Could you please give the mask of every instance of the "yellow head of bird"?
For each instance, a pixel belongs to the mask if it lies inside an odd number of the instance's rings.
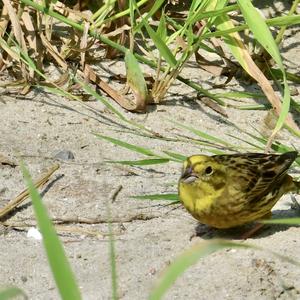
[[[195,155],[190,157],[184,162],[182,174],[180,180],[182,183],[189,184],[196,183],[202,181],[206,182],[211,180],[213,177],[215,182],[219,176],[224,177],[224,171],[225,166],[215,161],[214,157],[202,155]]]

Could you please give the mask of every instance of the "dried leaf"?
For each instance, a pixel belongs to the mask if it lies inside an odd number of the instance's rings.
[[[107,33],[103,36],[110,37],[114,37],[123,33],[126,31],[128,31],[132,28],[126,24],[122,26],[121,27],[109,32],[110,33]]]
[[[83,20],[88,21],[90,20],[90,13],[89,15],[88,11],[82,12],[72,9],[68,7],[63,3],[59,1],[58,1],[53,5],[52,9],[57,12],[75,22],[81,23]]]
[[[214,101],[207,97],[202,97],[200,98],[198,97],[199,100],[207,106],[212,109],[226,118],[228,118],[228,116],[225,110],[219,105]]]
[[[22,29],[18,18],[14,9],[12,5],[12,1],[7,0],[3,0],[4,5],[6,8],[7,9],[11,24],[12,24],[12,27],[16,40],[22,49],[22,50],[27,52],[26,45]]]
[[[26,35],[26,39],[28,42],[30,48],[34,50],[34,53],[38,52],[37,39],[36,30],[32,22],[32,19],[28,11],[24,11],[22,15],[22,20],[26,29],[29,34]]]
[[[25,36],[30,48],[33,50],[33,57],[35,58],[35,62],[38,69],[42,69],[43,67],[43,63],[42,65],[44,53],[44,48],[38,35],[37,36],[37,31],[32,21],[32,18],[27,10],[25,10],[22,15],[22,20],[24,24],[25,30]],[[31,78],[34,78],[35,73],[33,69],[29,68],[29,74]]]
[[[85,57],[86,51],[82,51],[82,49],[86,49],[87,47],[88,36],[89,28],[89,24],[88,22],[84,22],[84,29],[80,43],[80,47],[81,51],[80,55],[81,59],[80,58],[80,63],[82,67],[82,69],[84,69],[85,61]]]
[[[48,40],[44,34],[41,34],[40,37],[42,42],[44,46],[47,50],[48,52],[53,58],[63,69],[63,70],[67,70],[68,68],[68,66],[66,62],[62,56],[60,54],[55,46]]]
[[[3,36],[6,31],[7,27],[9,23],[9,17],[8,12],[6,7],[5,5],[2,9],[1,13],[0,22],[0,36],[3,37]]]
[[[23,51],[27,54],[27,50],[23,32],[18,18],[14,9],[12,5],[13,2],[8,0],[3,0],[3,3],[7,10],[11,24],[12,24],[12,29],[16,40],[19,45]],[[25,64],[22,62],[20,62],[21,67],[21,71],[24,78],[27,78],[27,73]]]
[[[122,107],[127,110],[130,111],[141,111],[139,105],[134,103],[125,97],[100,78],[88,64],[86,64],[85,67],[84,73],[85,77],[86,77],[93,82],[102,90],[107,94]]]
[[[26,83],[25,84],[25,85],[20,92],[21,95],[25,95],[28,94],[31,88],[31,85]]]
[[[203,70],[204,70],[214,75],[215,76],[219,76],[223,74],[224,68],[224,67],[219,64],[212,62],[209,61],[202,56],[197,52],[195,52],[195,57],[197,62]]]
[[[21,63],[20,57],[18,53],[14,51],[11,47],[8,46],[5,40],[1,37],[0,38],[0,45],[1,47],[11,58],[19,63]]]

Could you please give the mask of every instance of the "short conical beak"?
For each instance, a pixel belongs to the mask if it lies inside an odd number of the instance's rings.
[[[181,175],[181,179],[184,179],[190,176],[191,175],[193,171],[192,167],[188,167],[184,169]]]
[[[195,181],[198,177],[198,175],[197,174],[193,172],[193,168],[192,167],[188,167],[184,169],[180,178],[180,182],[181,181],[185,183],[191,183]]]

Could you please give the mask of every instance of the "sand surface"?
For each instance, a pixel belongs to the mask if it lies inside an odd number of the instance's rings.
[[[136,200],[130,196],[157,193],[176,193],[176,185],[181,172],[181,164],[175,163],[139,168],[106,163],[107,160],[140,159],[145,157],[96,138],[93,132],[121,139],[130,143],[147,147],[159,153],[165,149],[187,155],[204,152],[202,145],[153,139],[134,134],[122,125],[100,102],[92,101],[83,104],[58,97],[36,90],[25,96],[7,94],[7,90],[1,90],[0,107],[0,154],[16,162],[20,155],[35,179],[57,161],[61,167],[53,176],[51,181],[42,189],[43,199],[52,218],[63,221],[74,220],[69,224],[61,224],[58,231],[79,284],[84,299],[111,299],[107,206],[111,208],[116,244],[119,293],[120,299],[146,299],[155,282],[167,265],[184,250],[205,239],[220,237],[235,239],[241,233],[235,230],[225,231],[211,230],[199,224],[182,208],[174,209],[162,201],[155,202]],[[186,271],[168,292],[165,299],[300,299],[300,268],[261,251],[228,249],[210,255]],[[23,289],[30,299],[59,299],[58,293],[44,251],[42,242],[27,237],[27,230],[36,225],[32,204],[28,200],[6,220],[12,227],[0,226],[0,284],[13,284]],[[170,122],[170,119],[193,127],[241,146],[241,152],[246,145],[230,136],[236,136],[249,139],[246,135],[226,122],[224,117],[196,100],[196,93],[185,85],[176,81],[170,90],[163,104],[151,107],[149,114],[135,114],[123,111],[125,116],[167,137],[196,136]],[[275,225],[267,228],[248,242],[277,252],[300,262],[300,228]],[[0,165],[0,207],[4,205],[25,187],[19,166]],[[245,111],[227,108],[227,120],[254,134],[256,129],[262,129],[266,111]],[[300,40],[299,28],[291,30],[281,49],[285,64],[291,72],[299,74]],[[190,63],[182,75],[208,88],[219,82],[224,82],[226,78],[217,79],[200,69],[196,64]],[[287,195],[274,207],[274,217],[288,217],[297,216],[297,211],[291,209],[291,198]],[[245,84],[241,81],[233,80],[223,90],[259,91],[259,86]],[[300,141],[284,130],[279,134],[279,140],[285,144],[300,148]],[[108,61],[102,64],[108,69],[122,72],[123,61],[112,62]],[[70,151],[75,159],[56,159],[55,155],[61,151]],[[203,236],[189,240],[195,230],[204,232]],[[113,202],[111,195],[122,187]],[[85,220],[95,220],[98,224],[85,224]],[[299,89],[299,85],[291,84],[292,89]],[[300,101],[300,96],[296,95],[294,99]],[[250,99],[248,103],[256,103]]]

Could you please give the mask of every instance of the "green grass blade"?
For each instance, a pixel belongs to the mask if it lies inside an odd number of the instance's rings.
[[[112,22],[112,21],[127,15],[130,14],[130,8],[131,10],[130,6],[128,9],[125,9],[108,18],[107,18],[103,21],[106,23]],[[136,4],[137,8],[143,5],[150,0],[141,0]],[[97,23],[93,26],[90,28],[95,29],[93,28],[99,27],[98,20]],[[114,2],[117,0],[113,0]],[[96,18],[91,18],[94,19]]]
[[[163,153],[164,153],[171,157],[175,159],[179,162],[184,161],[186,160],[187,156],[181,155],[181,154],[168,151],[163,151]]]
[[[282,69],[283,75],[284,89],[284,93],[282,103],[281,111],[275,127],[271,136],[275,137],[275,136],[280,129],[281,129],[285,122],[287,116],[289,112],[290,106],[290,92],[289,87],[287,81],[286,75],[284,69]]]
[[[259,151],[264,151],[265,147],[264,146],[260,146],[252,142],[251,141],[244,138],[242,138],[238,136],[229,134],[228,136],[233,138],[237,140],[247,144],[248,145],[252,146],[256,149],[261,150]]]
[[[130,1],[129,2],[129,9],[130,21],[131,31],[133,34],[134,36],[134,33],[132,29],[133,28],[136,26],[135,9],[136,8],[138,8],[137,5],[136,1],[134,0]]]
[[[234,100],[244,98],[262,99],[266,99],[266,97],[265,95],[261,93],[249,92],[243,92],[235,91],[237,92],[232,92],[216,93],[216,96],[223,98]]]
[[[144,21],[144,25],[150,37],[155,45],[159,51],[161,55],[171,67],[175,67],[177,63],[176,59],[166,44],[156,32],[145,22]]]
[[[266,104],[262,104],[246,105],[233,105],[229,104],[228,107],[234,108],[240,110],[268,110],[272,108],[271,104],[267,103]]]
[[[166,41],[167,37],[167,26],[165,17],[165,13],[164,8],[163,8],[160,19],[158,27],[156,33],[157,31],[158,36],[164,41]]]
[[[107,212],[109,221],[108,225],[109,235],[109,252],[110,258],[111,274],[112,294],[112,299],[114,300],[118,300],[118,286],[117,275],[116,258],[115,245],[114,236],[112,228],[111,217],[111,211],[109,203],[107,205]]]
[[[148,194],[150,195],[145,195],[131,196],[131,198],[132,198],[140,200],[162,200],[175,201],[179,201],[179,199],[178,194]]]
[[[87,84],[75,77],[73,77],[73,79],[75,82],[80,84],[80,85],[86,92],[94,97],[103,104],[104,104],[107,109],[113,113],[122,120],[129,123],[131,122],[116,109],[103,97],[100,95],[95,91]]]
[[[215,155],[221,155],[226,154],[226,151],[222,150],[220,150],[212,148],[205,148],[201,147],[201,152],[204,151],[202,152],[207,152],[211,153]],[[231,149],[235,149],[238,147],[234,147]]]
[[[300,15],[292,15],[290,16],[281,16],[266,20],[267,25],[272,26],[287,26],[298,25],[300,22]]]
[[[145,21],[147,23],[149,22],[148,20],[155,12],[159,10],[159,9],[163,4],[166,1],[162,0],[158,0],[153,2],[154,3],[150,10],[147,14],[143,19],[143,21],[134,28],[134,32],[140,31],[142,26],[143,26]]]
[[[108,161],[106,162],[112,163],[116,163],[125,165],[136,166],[144,166],[158,164],[168,163],[170,160],[171,159],[163,158],[159,158],[157,159],[153,159],[135,160],[130,161],[128,160],[112,161]]]
[[[14,299],[18,296],[20,296],[24,299],[28,299],[28,298],[24,292],[20,289],[16,287],[5,287],[7,288],[2,288],[0,291],[0,300],[5,300]]]
[[[46,85],[42,85],[36,84],[38,85],[32,85],[39,89],[46,92],[54,94],[58,96],[62,96],[67,98],[68,99],[77,101],[81,101],[80,97],[73,95],[70,93],[65,91],[61,88],[48,86]]]
[[[272,142],[271,148],[276,152],[280,153],[284,153],[290,151],[295,151],[295,149],[289,146],[287,146],[277,141],[276,140],[273,144]],[[260,143],[264,146],[266,145],[267,141],[267,140],[257,129],[253,127],[253,129],[260,135],[258,136],[257,136],[240,128],[238,129],[256,141]],[[299,163],[300,161],[300,159],[296,159],[296,162]],[[260,149],[260,146],[256,146],[259,147]]]
[[[269,26],[277,26],[296,25],[300,23],[300,16],[298,15],[292,15],[294,16],[275,17],[277,18],[267,19],[265,23]],[[214,32],[210,32],[203,35],[203,39],[208,39],[212,37],[222,37],[235,32],[239,32],[249,28],[248,24],[243,24],[245,25],[236,26],[236,27],[224,30],[219,30]]]
[[[229,145],[231,144],[219,138],[213,136],[201,131],[194,128],[190,126],[187,126],[173,120],[168,120],[171,122],[177,125],[182,128],[186,129],[200,137],[210,141],[213,142],[219,143],[219,144],[227,146],[231,146]]]
[[[134,145],[128,143],[123,141],[106,136],[98,134],[99,133],[94,133],[95,136],[102,139],[106,140],[114,144],[122,147],[135,152],[148,156],[155,156],[160,157],[157,155],[149,149],[147,148]]]
[[[273,150],[278,153],[282,153],[298,150],[296,149],[285,145],[277,141],[275,141],[271,146],[272,150]],[[257,141],[263,145],[265,146],[267,142],[266,138],[263,137],[256,128],[253,129],[261,135],[259,136],[257,136],[241,129],[239,129],[250,137]],[[296,158],[295,162],[300,165],[300,158]],[[262,147],[258,146],[256,147],[260,148]]]
[[[300,83],[300,76],[296,74],[288,72],[286,72],[287,78],[289,81],[293,81],[295,83]],[[282,71],[279,69],[271,68],[268,70],[270,74],[274,74],[272,75],[277,79],[281,79],[282,77]]]
[[[265,21],[262,16],[258,11],[252,4],[250,0],[237,0],[238,4],[245,20],[257,41],[261,44],[264,48],[274,59],[280,68],[283,69],[283,66],[279,50],[275,41]]]
[[[276,224],[293,225],[300,225],[300,218],[284,218],[280,219],[276,219],[264,220],[259,221],[260,223],[269,224]]]
[[[39,229],[43,237],[43,241],[47,256],[50,267],[61,296],[62,300],[77,300],[81,299],[81,295],[79,289],[63,248],[62,244],[59,239],[52,223],[49,217],[46,209],[37,190],[35,189],[29,173],[23,164],[21,164],[22,172],[30,193],[31,198]]]
[[[251,133],[244,130],[240,129],[242,131],[247,135],[260,143],[265,146],[267,142],[267,139],[260,134],[260,136],[257,136]],[[257,129],[256,131],[259,133]]]

